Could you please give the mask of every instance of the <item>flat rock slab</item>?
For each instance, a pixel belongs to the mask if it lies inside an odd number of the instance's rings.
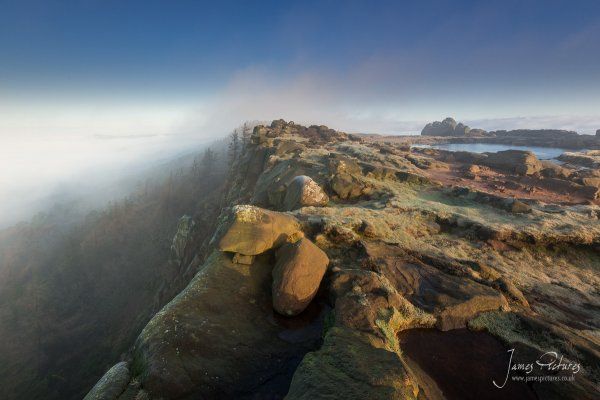
[[[499,309],[507,305],[506,299],[499,291],[474,281],[466,277],[451,275],[423,262],[408,258],[392,246],[380,245],[373,245],[368,248],[368,252],[373,258],[377,267],[392,283],[398,292],[416,306],[434,315],[437,319],[437,328],[441,330],[464,328],[469,320],[480,312]]]
[[[300,235],[300,229],[298,221],[292,216],[287,214],[268,210],[258,207],[250,205],[235,206],[228,222],[229,226],[219,243],[219,249],[223,251],[237,253],[250,256],[257,255],[273,248],[282,245],[291,235]]]
[[[322,346],[318,351],[307,354],[295,373],[286,400],[349,399],[370,399],[374,400],[403,399],[416,399],[418,392],[416,384],[410,375],[400,357],[396,353],[374,346],[370,339],[370,335],[348,329],[335,327],[329,330]]]

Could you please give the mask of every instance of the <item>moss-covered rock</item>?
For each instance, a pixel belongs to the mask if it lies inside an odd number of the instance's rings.
[[[107,371],[105,374],[96,384],[85,397],[84,400],[116,400],[126,389],[130,380],[130,374],[128,366],[126,362],[120,362]]]
[[[416,399],[418,395],[418,385],[407,369],[406,365],[396,353],[377,346],[377,341],[368,334],[358,332],[345,328],[334,327],[330,329],[320,350],[306,355],[294,375],[286,399],[292,400],[339,399],[355,400],[364,399],[399,400]]]

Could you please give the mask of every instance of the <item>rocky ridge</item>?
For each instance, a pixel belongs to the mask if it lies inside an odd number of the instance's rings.
[[[209,243],[188,243],[184,246],[208,249],[191,283],[147,324],[124,362],[109,370],[86,399],[286,398],[291,399],[433,399],[448,398],[428,370],[404,353],[398,334],[413,329],[435,329],[442,332],[465,329],[488,333],[508,349],[518,347],[517,360],[551,349],[584,366],[570,383],[534,383],[522,389],[542,398],[593,399],[599,380],[600,342],[598,338],[600,242],[599,206],[555,201],[553,197],[512,189],[507,194],[488,186],[510,181],[515,185],[577,174],[545,166],[530,154],[461,154],[430,149],[412,150],[404,144],[368,141],[320,126],[305,127],[281,120],[255,128],[250,142],[234,169],[217,230]],[[568,185],[547,193],[565,191],[574,196],[576,189]]]

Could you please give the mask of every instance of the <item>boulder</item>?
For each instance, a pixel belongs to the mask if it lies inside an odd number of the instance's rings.
[[[273,317],[271,295],[267,289],[271,283],[272,263],[269,254],[257,256],[252,265],[235,264],[223,253],[213,252],[187,287],[150,320],[135,343],[133,363],[138,371],[142,386],[152,399],[231,399],[248,398],[249,393],[256,399],[279,399],[284,397],[292,374],[298,362],[307,352],[315,349],[321,339],[320,326],[312,321],[303,332],[292,331]]]
[[[284,243],[291,236],[296,236],[301,235],[299,222],[292,216],[283,213],[272,211],[249,205],[238,205],[233,208],[232,216],[230,216],[229,226],[219,243],[218,247],[222,251],[237,253],[250,256],[260,254]]]
[[[541,171],[541,176],[548,178],[568,178],[572,174],[571,170],[563,167],[554,162],[550,161],[542,160],[540,162],[543,168]]]
[[[520,175],[530,175],[541,171],[542,165],[535,155],[531,151],[511,150],[506,150],[493,153],[484,153],[488,156],[480,162],[485,165],[503,172]]]
[[[354,176],[346,173],[339,173],[334,176],[331,180],[330,184],[332,189],[337,195],[341,199],[350,199],[359,197],[364,194],[366,194],[367,186],[361,180]]]
[[[287,188],[286,191],[283,203],[283,208],[286,210],[292,210],[307,206],[326,206],[329,200],[327,195],[319,185],[314,180],[307,176],[302,175],[294,178]]]
[[[362,174],[362,170],[360,166],[356,160],[350,157],[338,154],[331,154],[328,161],[328,166],[330,175],[333,175],[343,173],[359,175]]]
[[[421,135],[432,136],[454,136],[455,132],[455,128],[457,125],[456,121],[452,118],[448,117],[442,121],[436,121],[432,123],[428,123],[422,130]]]
[[[308,239],[304,238],[294,243],[287,243],[280,248],[276,254],[277,261],[272,273],[273,277],[272,289],[273,305],[274,309],[281,314],[289,316],[297,315],[305,309],[316,294],[329,262],[327,255]]]
[[[454,131],[454,136],[466,136],[470,134],[471,128],[467,126],[462,123],[459,123],[455,126]]]
[[[96,384],[84,398],[84,400],[115,400],[124,392],[128,385],[130,378],[130,372],[127,363],[123,361],[118,363],[108,370],[105,374]]]

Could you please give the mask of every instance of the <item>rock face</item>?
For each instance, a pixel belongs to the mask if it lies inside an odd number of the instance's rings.
[[[85,397],[84,400],[116,400],[126,389],[130,380],[130,374],[128,366],[126,362],[120,362],[107,371],[105,374]]]
[[[276,253],[277,262],[273,270],[273,277],[272,292],[274,309],[281,314],[289,316],[297,315],[304,310],[315,296],[327,267],[329,260],[326,254],[308,239],[304,238],[297,242],[284,244]]]
[[[173,239],[171,246],[171,250],[176,260],[181,260],[184,256],[184,252],[189,238],[191,233],[194,226],[194,221],[190,216],[186,215],[181,217],[178,224],[177,231]]]
[[[224,253],[215,252],[209,258],[201,270],[185,289],[151,320],[140,335],[135,346],[134,360],[143,388],[154,398],[172,399],[190,396],[194,398],[242,398],[251,394],[258,398],[280,398],[285,394],[286,386],[294,367],[303,354],[314,348],[320,337],[318,327],[314,334],[290,331],[286,327],[274,323],[271,310],[270,287],[272,266],[268,256],[258,256],[252,265],[233,264]]]
[[[462,123],[458,123],[452,118],[448,117],[442,121],[436,121],[428,124],[422,129],[421,135],[428,136],[445,136],[454,137],[477,136],[485,136],[486,132],[481,129],[473,129]]]
[[[369,335],[352,330],[334,327],[328,333],[320,350],[309,354],[305,357],[295,373],[286,399],[291,400],[335,399],[371,399],[375,400],[402,399],[416,399],[418,390],[401,359],[394,353],[373,345]]]
[[[486,166],[506,172],[521,175],[530,175],[539,172],[543,168],[541,163],[533,153],[528,151],[514,150],[507,150],[494,153],[485,153],[488,157],[481,161]]]
[[[326,206],[329,200],[327,195],[319,185],[313,180],[310,177],[302,175],[294,178],[287,188],[285,197],[283,203],[284,210],[292,210],[306,206]]]
[[[219,242],[219,249],[223,251],[237,253],[250,256],[260,254],[272,248],[283,244],[290,236],[300,234],[300,229],[298,221],[292,216],[277,212],[271,211],[248,205],[243,205],[234,207],[228,229]]]

